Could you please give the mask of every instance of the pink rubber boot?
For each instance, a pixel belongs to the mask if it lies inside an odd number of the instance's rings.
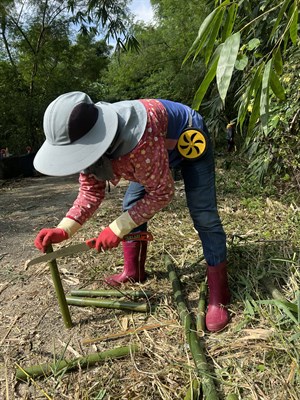
[[[147,241],[123,241],[122,244],[123,248],[124,262],[124,267],[121,273],[110,276],[105,279],[105,282],[112,286],[118,286],[123,283],[130,282],[141,282],[145,281],[146,277],[145,268],[145,264],[147,252]]]
[[[226,261],[214,266],[207,266],[207,272],[209,295],[209,301],[208,308],[206,316],[206,326],[209,331],[215,332],[220,330],[224,328],[228,323],[229,319],[229,315],[228,310],[224,307],[230,302],[230,293],[228,285],[227,272],[227,263]]]

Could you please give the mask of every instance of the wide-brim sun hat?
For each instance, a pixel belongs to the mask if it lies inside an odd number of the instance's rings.
[[[88,95],[82,92],[75,91],[63,94],[54,100],[47,108],[44,115],[43,127],[46,139],[34,158],[34,165],[35,169],[45,175],[58,176],[65,176],[77,173],[87,168],[97,161],[106,151],[111,144],[116,134],[118,126],[118,116],[115,110],[106,103],[100,103],[94,104]]]

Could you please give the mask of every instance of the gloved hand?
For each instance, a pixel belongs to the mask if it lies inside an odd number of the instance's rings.
[[[93,242],[95,239],[91,239],[91,245],[87,241],[87,244],[94,248],[99,252],[102,250],[100,249],[107,250],[118,246],[122,239],[117,236],[111,229],[109,226],[102,231],[96,239],[96,242],[97,243]]]
[[[60,228],[56,228],[50,229],[45,228],[40,231],[36,237],[34,241],[34,244],[37,248],[43,252],[46,252],[46,249],[49,244],[62,242],[64,240],[68,239],[68,235],[66,231]]]

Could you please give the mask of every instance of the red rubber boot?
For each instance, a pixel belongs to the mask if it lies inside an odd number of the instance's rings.
[[[218,331],[224,328],[227,324],[229,320],[229,315],[228,310],[224,307],[230,302],[230,293],[228,285],[227,272],[227,263],[226,261],[214,266],[207,266],[207,272],[209,295],[209,301],[208,308],[206,316],[206,326],[209,331],[214,332]]]
[[[112,286],[118,286],[123,283],[130,282],[141,282],[145,281],[146,277],[145,268],[145,264],[147,252],[147,248],[148,244],[147,241],[128,241],[130,242],[123,241],[122,244],[123,248],[124,262],[124,267],[121,273],[110,276],[105,279],[105,282]]]

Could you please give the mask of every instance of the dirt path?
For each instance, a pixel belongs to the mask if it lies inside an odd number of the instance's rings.
[[[0,389],[0,398],[4,398],[4,386],[6,386],[5,394],[19,398],[27,398],[21,390],[20,397],[14,391],[14,362],[20,362],[39,349],[45,348],[47,334],[51,321],[44,320],[44,326],[39,330],[42,320],[53,312],[56,313],[53,300],[49,274],[45,271],[45,267],[37,266],[37,268],[25,269],[26,260],[35,257],[38,253],[33,244],[34,237],[42,227],[55,226],[75,197],[78,188],[77,177],[73,177],[61,179],[49,177],[38,177],[9,181],[2,181],[0,196],[0,300],[1,304],[0,319],[1,368]],[[6,384],[4,385],[4,371],[6,371]]]
[[[52,362],[56,351],[60,354],[70,341],[73,352],[67,352],[69,357],[74,358],[75,354],[79,355],[81,346],[79,342],[83,335],[92,335],[91,328],[96,329],[94,324],[85,324],[86,319],[91,316],[91,312],[78,309],[72,311],[72,317],[75,327],[71,331],[65,330],[57,303],[47,264],[40,264],[29,268],[25,268],[26,260],[36,257],[39,253],[32,243],[37,233],[41,228],[55,226],[65,214],[76,197],[78,189],[78,176],[64,178],[40,177],[2,182],[0,197],[0,352],[0,398],[17,399],[39,399],[38,390],[34,387],[16,384],[14,373],[16,368],[15,363],[26,365],[41,362],[41,358],[48,362]],[[66,291],[88,278],[80,273],[86,271],[87,258],[75,257],[70,260],[61,260],[59,266],[64,286]],[[93,257],[89,257],[88,265],[93,265]],[[106,318],[104,313],[100,318]]]
[[[78,188],[78,178],[75,176],[65,178],[44,177],[28,178],[21,180],[3,182],[0,192],[0,249],[1,265],[8,263],[15,263],[20,264],[37,253],[33,245],[33,240],[37,232],[42,228],[48,226],[55,226],[71,204],[76,196]]]
[[[41,228],[56,226],[72,204],[78,192],[78,176],[64,178],[38,177],[12,181],[2,181],[0,188],[0,369],[0,399],[10,400],[14,399],[33,400],[46,398],[37,385],[17,383],[15,377],[17,365],[25,366],[51,362],[60,357],[71,359],[91,353],[121,346],[128,345],[128,337],[110,345],[105,341],[99,344],[83,345],[82,339],[110,333],[156,321],[151,317],[138,314],[132,315],[117,310],[70,307],[71,317],[74,325],[72,329],[65,329],[58,305],[47,263],[26,267],[26,261],[40,255],[33,243],[35,237]],[[139,393],[140,378],[136,373],[136,368],[127,357],[116,364],[102,369],[95,380],[96,367],[84,373],[69,374],[50,378],[39,383],[52,399],[96,399],[98,385],[110,388],[110,399],[119,399],[119,391],[118,376],[122,377],[122,364],[135,375],[134,381]],[[122,267],[122,252],[119,248],[110,253],[94,254],[90,252],[59,259],[58,264],[64,288],[66,293],[71,289],[80,287],[103,288],[103,275],[116,271]],[[94,218],[86,223],[80,232],[70,240],[74,243],[95,236],[116,214],[116,203],[120,205],[126,186],[121,182],[120,186],[112,188],[100,210]],[[125,386],[123,399],[135,398],[133,392],[126,394],[128,390]],[[161,321],[172,319],[172,312],[162,316]],[[149,279],[143,287],[148,289],[153,280]],[[146,368],[156,368],[147,360]],[[163,351],[168,350],[168,346],[164,345]]]

